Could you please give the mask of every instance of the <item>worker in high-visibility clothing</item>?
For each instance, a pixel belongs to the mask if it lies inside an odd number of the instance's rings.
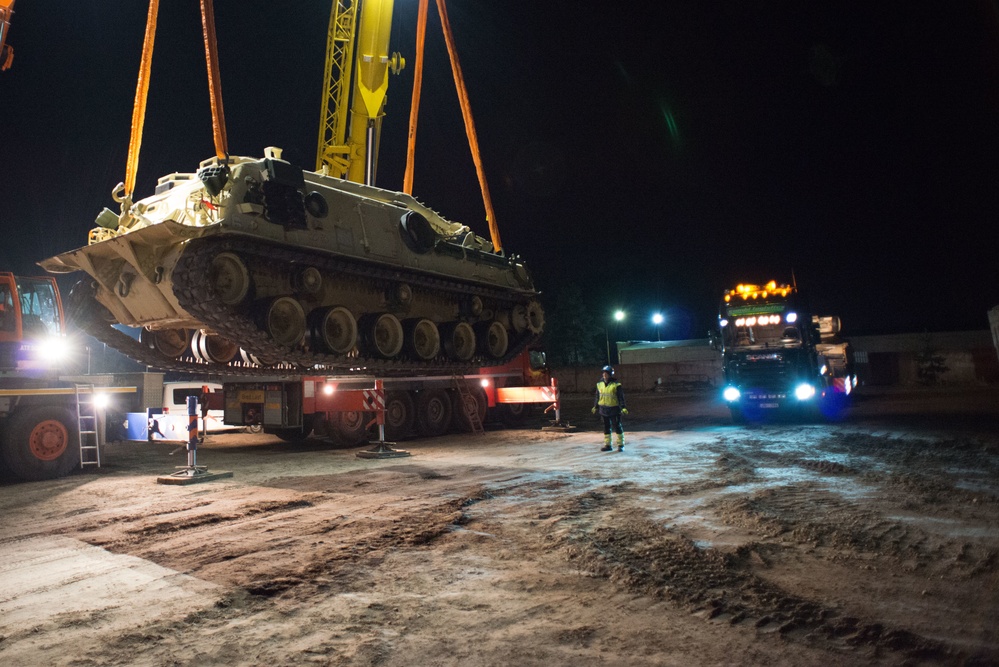
[[[595,415],[598,411],[604,422],[604,445],[600,451],[606,452],[613,451],[611,434],[612,430],[617,434],[617,452],[623,452],[625,441],[621,416],[628,414],[622,385],[614,376],[614,368],[608,365],[602,368],[601,380],[597,382],[594,405],[591,411]]]

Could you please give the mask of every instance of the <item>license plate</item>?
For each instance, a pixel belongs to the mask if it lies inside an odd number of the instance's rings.
[[[766,408],[775,409],[779,407],[779,403],[772,403],[766,402],[768,403],[761,403],[759,404],[760,408]]]

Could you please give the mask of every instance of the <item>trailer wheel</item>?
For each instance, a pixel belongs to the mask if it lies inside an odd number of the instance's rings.
[[[524,403],[506,403],[498,406],[500,411],[500,419],[506,426],[514,428],[523,426],[527,422],[532,410],[532,404]]]
[[[393,441],[408,437],[412,432],[415,420],[415,405],[412,397],[408,391],[389,391],[386,396],[385,417],[385,428],[386,438]]]
[[[371,414],[367,412],[354,411],[336,413],[332,421],[333,432],[336,438],[346,445],[351,446],[359,445],[368,442],[369,438],[366,426],[371,419]]]
[[[459,394],[454,395],[454,413],[453,417],[454,423],[457,429],[464,432],[469,432],[473,431],[472,423],[469,415],[474,412],[478,414],[480,424],[484,422],[488,405],[487,398],[483,389],[476,387],[471,387],[468,398],[464,400]]]
[[[416,414],[417,428],[420,435],[426,437],[436,437],[446,433],[451,423],[452,415],[452,405],[448,391],[437,389],[428,389],[420,392],[417,397]]]
[[[263,430],[266,434],[275,436],[281,440],[287,442],[299,442],[303,441],[308,437],[308,433],[303,432],[303,429],[295,427],[287,428],[272,428],[264,427]]]
[[[8,435],[3,445],[3,459],[9,471],[20,478],[31,481],[52,479],[66,475],[80,462],[79,436],[74,414],[68,408],[55,406],[36,406],[28,408],[11,418]]]

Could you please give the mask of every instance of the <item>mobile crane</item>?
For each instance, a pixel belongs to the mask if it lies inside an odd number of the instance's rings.
[[[494,387],[538,386],[539,355],[533,348],[543,329],[544,315],[527,268],[518,257],[504,255],[487,205],[492,241],[479,237],[466,226],[450,222],[406,194],[373,187],[379,128],[389,72],[402,66],[402,58],[388,52],[392,0],[336,1],[331,17],[327,59],[327,99],[336,98],[323,124],[330,136],[320,139],[320,172],[307,172],[282,160],[279,149],[268,149],[263,160],[227,155],[210,1],[202,5],[217,155],[194,174],[173,174],[161,179],[154,196],[132,203],[136,149],[129,151],[129,174],[115,197],[122,203],[121,215],[104,210],[87,246],[39,263],[53,273],[83,269],[93,278],[71,294],[84,331],[152,367],[218,376],[251,376],[259,379],[313,377],[410,378],[409,393],[395,405],[415,404],[416,421],[448,423],[455,391],[468,410],[456,410],[459,418],[495,405],[540,402],[524,392],[467,390],[468,378],[497,377]],[[312,424],[294,397],[309,393],[305,388],[285,391],[293,400],[282,419],[258,422],[279,434],[308,431]],[[108,325],[115,322],[144,328],[137,342]],[[144,95],[138,93],[132,135],[140,128]],[[429,402],[415,394],[430,389],[445,398]],[[346,115],[348,89],[353,94],[353,113]],[[147,73],[151,52],[144,51],[142,73]]]
[[[41,480],[64,476],[78,465],[99,464],[98,411],[114,393],[134,392],[135,388],[87,386],[58,381],[58,373],[70,350],[60,294],[55,280],[50,277],[20,277],[8,272],[0,272],[0,455],[8,472],[25,480]]]

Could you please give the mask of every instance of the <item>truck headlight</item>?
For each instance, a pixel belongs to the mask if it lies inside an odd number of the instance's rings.
[[[741,392],[737,388],[732,386],[729,386],[724,389],[723,394],[724,399],[729,402],[735,402],[739,400],[741,396]]]
[[[795,395],[797,399],[803,401],[808,400],[814,397],[816,392],[815,387],[807,383],[801,383],[795,389]]]

